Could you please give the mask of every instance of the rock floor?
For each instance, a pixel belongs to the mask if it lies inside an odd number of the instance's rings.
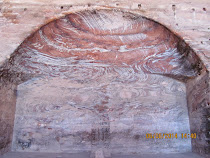
[[[19,152],[11,152],[7,153],[2,156],[0,156],[0,158],[91,158],[90,153],[81,153],[77,154],[63,153],[37,153]],[[177,154],[153,154],[135,155],[112,155],[111,158],[202,158],[202,156],[200,156],[194,153],[179,153]],[[99,158],[106,158],[103,156]]]

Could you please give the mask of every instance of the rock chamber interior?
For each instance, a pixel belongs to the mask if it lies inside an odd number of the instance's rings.
[[[113,157],[117,155],[130,155],[163,153],[163,154],[192,152],[197,152],[204,156],[208,151],[208,145],[204,136],[207,132],[207,126],[206,122],[208,101],[204,95],[208,89],[208,73],[199,58],[185,42],[165,27],[158,23],[144,17],[126,11],[104,9],[100,10],[88,10],[71,13],[61,18],[48,23],[26,39],[16,50],[11,57],[1,68],[0,112],[1,138],[0,147],[2,154],[8,151],[19,152],[80,153],[87,152],[90,157]],[[177,138],[150,139],[146,138],[146,133],[166,133],[177,134]],[[196,133],[197,139],[182,138],[180,133]]]

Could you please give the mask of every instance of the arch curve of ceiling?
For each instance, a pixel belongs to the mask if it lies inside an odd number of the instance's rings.
[[[204,67],[197,55],[193,51],[186,43],[172,32],[162,25],[154,21],[132,13],[118,10],[108,9],[104,9],[87,10],[71,13],[59,19],[53,21],[45,25],[25,40],[17,49],[5,64],[3,69],[7,69],[7,74],[17,74],[23,78],[26,76],[47,75],[52,76],[62,76],[68,78],[68,74],[83,68],[82,72],[91,72],[91,75],[105,73],[109,71],[113,71],[123,73],[131,72],[136,73],[147,73],[164,75],[183,80],[196,77]]]

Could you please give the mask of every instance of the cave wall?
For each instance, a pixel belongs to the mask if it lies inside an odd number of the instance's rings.
[[[193,0],[167,1],[162,0],[152,1],[113,1],[109,0],[103,1],[86,0],[78,1],[59,1],[55,0],[51,1],[41,1],[33,0],[29,2],[24,0],[2,0],[0,3],[0,37],[1,35],[0,44],[0,56],[1,64],[3,64],[5,60],[10,58],[10,56],[14,51],[23,41],[27,37],[41,26],[54,19],[62,16],[67,13],[78,10],[94,8],[110,8],[110,7],[127,9],[155,20],[163,24],[179,35],[193,48],[204,63],[208,71],[209,69],[209,31],[210,21],[209,10],[210,2],[207,0]],[[191,120],[191,126],[198,125],[193,130],[198,131],[205,131],[207,136],[200,137],[200,142],[193,140],[193,147],[198,153],[208,153],[207,148],[208,150],[209,137],[208,133],[209,121],[209,115],[208,111],[209,107],[209,103],[207,103],[204,114],[194,110],[192,117],[197,119],[201,114],[203,121],[202,125],[196,123],[196,119]],[[204,108],[199,101],[195,101],[196,105],[189,100],[195,97],[191,95],[190,91],[192,91],[193,85],[204,85],[209,82],[208,73],[204,80],[198,80],[190,81],[187,87],[189,108],[191,114],[192,106],[197,106],[201,112]],[[204,97],[208,98],[209,92],[207,92]],[[1,88],[2,92],[6,92],[3,87],[2,85]],[[197,151],[196,146],[201,147]],[[204,128],[203,130],[199,129]]]
[[[14,121],[15,116],[16,98],[16,84],[4,80],[4,82],[1,77],[0,88],[0,128],[0,154],[10,151],[11,146],[12,142],[13,133]]]
[[[155,153],[168,153],[191,152],[191,138],[185,139],[181,138],[181,133],[190,133],[188,110],[187,109],[185,84],[170,78],[158,75],[139,74],[128,71],[121,74],[119,67],[118,73],[111,71],[104,74],[98,74],[92,75],[93,71],[90,70],[83,73],[86,69],[83,67],[70,75],[69,79],[63,79],[58,77],[52,78],[35,78],[19,85],[17,89],[17,100],[15,120],[14,136],[12,150],[24,152],[28,151],[37,152],[77,152],[90,151],[93,153],[100,149],[107,150],[110,154]],[[178,134],[176,138],[151,139],[146,138],[147,133],[165,133]]]
[[[210,153],[210,141],[209,143],[210,136],[210,132],[209,134],[210,128],[210,119],[209,121],[210,115],[210,108],[209,103],[210,105],[209,86],[209,78],[207,73],[203,72],[200,76],[195,79],[191,80],[188,81],[186,85],[187,89],[187,101],[189,113],[191,133],[196,133],[197,135],[197,139],[192,139],[192,150],[203,155],[209,155]]]
[[[184,42],[163,26],[153,21],[135,14],[124,11],[120,11],[109,9],[102,9],[100,10],[93,10],[76,12],[49,23],[41,28],[25,40],[14,53],[10,59],[10,63],[5,65],[10,73],[14,73],[23,74],[23,76],[45,76],[49,85],[42,83],[26,82],[25,86],[19,86],[20,90],[18,95],[14,137],[13,150],[22,151],[42,151],[46,150],[53,151],[62,151],[71,152],[75,150],[89,150],[96,144],[103,147],[104,145],[110,147],[111,151],[118,153],[123,151],[128,153],[137,152],[185,152],[191,150],[190,138],[186,139],[181,138],[181,133],[189,133],[188,118],[185,97],[184,83],[179,87],[178,81],[165,77],[168,76],[184,81],[190,78],[195,78],[200,72],[203,66],[199,59],[195,54]],[[146,139],[147,129],[149,133],[173,133],[178,135],[178,139],[162,139],[162,141]],[[54,111],[50,112],[54,103],[61,104],[61,109],[66,109],[68,110]],[[71,89],[67,90],[63,87],[60,91],[58,83],[61,83]],[[55,126],[54,122],[59,122],[60,118],[63,121],[59,127]],[[65,81],[73,81],[79,88],[72,87],[71,83]],[[100,117],[98,118],[86,112],[89,110]],[[100,129],[97,124],[105,124],[107,127]],[[75,109],[86,110],[84,115]],[[104,120],[104,122],[95,123],[91,120]],[[80,121],[78,127],[72,122],[77,122]],[[50,118],[58,113],[58,118]],[[112,121],[118,117],[122,118],[118,121]],[[56,76],[61,78],[52,82]],[[160,77],[151,74],[166,75]],[[77,119],[69,118],[70,114]],[[55,89],[47,90],[49,86]],[[87,118],[80,117],[87,114]],[[63,91],[63,95],[57,95]],[[46,113],[40,114],[47,109]],[[78,143],[80,138],[82,143]],[[71,130],[74,126],[75,130]]]
[[[196,52],[209,70],[209,42],[210,11],[209,7],[210,5],[210,1],[206,0],[180,0],[176,1],[168,0],[145,1],[141,0],[115,0],[117,1],[109,0],[104,0],[100,1],[96,0],[73,0],[70,2],[66,0],[59,1],[57,0],[51,0],[50,2],[46,0],[32,0],[28,1],[24,0],[2,0],[0,3],[0,36],[2,37],[0,40],[1,45],[0,50],[0,60],[2,64],[5,61],[24,40],[27,37],[37,30],[43,25],[56,18],[62,17],[64,15],[73,11],[95,8],[114,8],[125,9],[155,20],[164,25],[183,38]]]

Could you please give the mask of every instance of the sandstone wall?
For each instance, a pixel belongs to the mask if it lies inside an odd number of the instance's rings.
[[[17,91],[17,99],[14,134],[12,151],[53,152],[67,152],[71,153],[88,151],[93,153],[100,149],[111,154],[154,153],[168,153],[191,152],[191,138],[186,139],[181,137],[181,133],[190,133],[188,110],[187,111],[185,84],[170,78],[157,75],[137,74],[129,73],[118,73],[108,72],[105,74],[96,74],[92,77],[92,72],[83,73],[84,67],[71,74],[70,79],[54,78],[38,78],[31,80],[19,85]],[[174,137],[159,139],[149,139],[145,137],[147,133],[155,134],[156,133],[169,133],[174,135]],[[176,139],[175,134],[178,134]]]
[[[4,0],[0,2],[0,58],[1,64],[7,59],[9,59],[14,50],[23,42],[25,38],[45,24],[54,19],[62,16],[73,11],[95,8],[119,8],[131,11],[155,20],[166,26],[185,40],[202,60],[209,71],[210,27],[210,8],[209,10],[210,1],[206,0],[190,0],[166,1],[160,0],[154,1],[132,0],[134,1],[114,1],[110,0],[104,1],[89,0],[73,1],[69,2],[64,0],[63,2],[56,0],[51,1],[33,0],[29,2],[24,0]],[[192,81],[188,82],[187,87],[188,104],[190,117],[192,117],[191,124],[191,130],[200,134],[199,139],[192,142],[193,148],[196,151],[203,154],[208,154],[209,132],[209,102],[202,97],[208,98],[209,93],[207,88],[209,79],[208,74],[204,77],[200,77]],[[13,93],[14,85],[9,84],[2,86],[1,84],[2,98],[6,98],[9,96],[3,96],[8,92]],[[8,109],[14,114],[14,98],[12,94],[12,99],[9,99],[7,103],[2,100],[2,107],[8,104],[6,108],[13,107]],[[3,147],[11,141],[10,135],[7,135]],[[12,125],[12,117],[11,117],[10,122],[8,127]],[[5,117],[5,112],[3,112],[2,117]],[[200,124],[196,123],[200,119]],[[9,127],[7,131],[12,131]],[[197,87],[195,92],[194,86]],[[8,116],[12,116],[10,113]],[[9,88],[4,88],[8,86]]]
[[[209,136],[210,126],[210,122],[209,118],[210,114],[210,108],[209,104],[210,100],[209,91],[209,81],[208,74],[204,73],[200,75],[200,76],[193,80],[188,81],[187,86],[187,98],[188,106],[190,121],[191,133],[196,133],[197,135],[197,139],[192,139],[192,150],[203,155],[209,155],[210,153],[210,147],[209,142],[210,134]]]
[[[147,17],[155,20],[166,26],[174,32],[181,36],[196,52],[201,58],[204,63],[208,67],[209,61],[210,27],[209,29],[210,23],[210,11],[209,7],[210,5],[210,1],[206,0],[180,0],[176,1],[168,0],[170,1],[162,0],[152,1],[134,0],[130,1],[120,0],[116,1],[110,0],[103,1],[91,0],[68,1],[62,0],[64,1],[52,0],[54,1],[34,0],[29,1],[21,0],[4,0],[0,2],[1,11],[0,14],[0,36],[2,37],[0,40],[1,47],[0,48],[0,57],[1,63],[6,59],[10,57],[10,55],[23,41],[27,37],[41,26],[52,20],[70,12],[77,10],[95,8],[93,7],[106,8],[123,8],[140,14]]]
[[[3,81],[1,78],[0,89],[0,129],[0,154],[10,151],[12,140],[13,132],[14,120],[15,116],[16,98],[16,85],[12,83]]]

